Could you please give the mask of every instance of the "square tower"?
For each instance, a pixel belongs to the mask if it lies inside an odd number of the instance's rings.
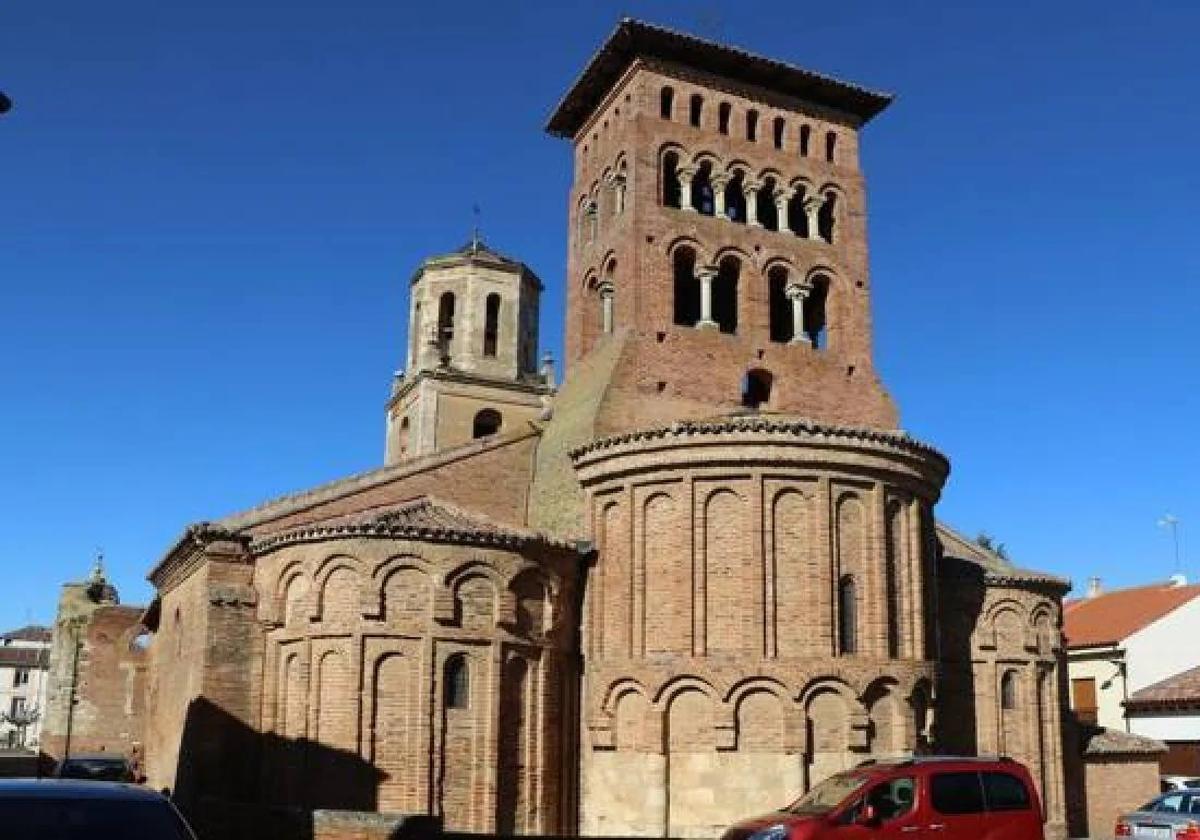
[[[895,428],[896,409],[875,373],[872,357],[864,184],[858,157],[859,129],[889,103],[891,97],[728,47],[626,18],[603,45],[552,115],[546,130],[574,142],[574,175],[569,207],[566,349],[568,371],[609,339],[623,342],[611,392],[613,426],[636,426],[750,409],[798,415],[829,422]]]

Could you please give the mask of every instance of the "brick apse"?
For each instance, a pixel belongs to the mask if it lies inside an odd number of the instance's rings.
[[[564,378],[537,361],[538,277],[479,240],[423,264],[411,284],[406,370],[392,383],[386,466],[188,529],[150,574],[158,594],[147,615],[145,742],[147,772],[204,822],[235,807],[335,808],[440,815],[453,830],[598,835],[713,836],[730,820],[777,806],[827,775],[867,758],[930,750],[1010,753],[1029,764],[1044,793],[1052,835],[1065,832],[1060,611],[1066,581],[1016,567],[936,522],[934,510],[950,468],[943,454],[899,430],[897,409],[873,366],[865,181],[859,166],[860,129],[888,105],[888,96],[737,50],[626,19],[593,57],[549,118],[548,132],[572,143]]]

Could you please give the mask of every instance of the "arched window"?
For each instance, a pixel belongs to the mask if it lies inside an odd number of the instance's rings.
[[[813,277],[812,290],[806,300],[804,308],[804,330],[814,349],[823,349],[828,343],[826,314],[830,282],[829,278],[822,274],[818,274]]]
[[[466,658],[463,654],[454,654],[446,660],[444,671],[444,709],[467,709],[470,705],[469,667]]]
[[[811,139],[811,127],[807,124],[800,127],[800,155],[806,157],[809,155]]]
[[[746,139],[752,142],[756,141],[757,137],[758,117],[759,115],[757,111],[752,109],[747,112],[746,121]]]
[[[673,113],[673,103],[674,89],[668,86],[661,89],[660,98],[660,114],[661,118],[668,120],[672,119]]]
[[[442,294],[439,300],[438,321],[438,345],[448,354],[453,341],[455,310],[455,294],[448,291]]]
[[[1016,671],[1009,671],[1005,672],[1001,680],[1000,692],[1001,698],[1001,708],[1004,710],[1015,710],[1017,705],[1016,678]]]
[[[818,235],[828,243],[833,243],[834,237],[835,216],[837,197],[836,193],[830,191],[825,193],[824,200],[818,213]]]
[[[718,115],[718,129],[720,134],[728,135],[732,107],[730,103],[726,102],[722,102],[719,106]]]
[[[695,327],[700,317],[700,284],[695,271],[696,254],[691,248],[679,247],[673,255],[674,293],[674,323],[683,326]]]
[[[699,165],[691,182],[691,206],[703,215],[714,215],[714,198],[711,180],[713,166],[710,161],[704,161]]]
[[[744,224],[747,218],[746,200],[744,190],[745,177],[743,172],[737,171],[729,180],[725,190],[725,204],[726,214],[729,220]]]
[[[853,577],[849,575],[843,575],[839,581],[838,587],[839,633],[839,653],[844,654],[854,654],[857,650],[857,610],[856,587]]]
[[[712,318],[718,325],[720,331],[729,334],[736,334],[738,324],[738,285],[741,266],[740,260],[733,256],[728,256],[719,263],[717,275],[712,284]]]
[[[495,357],[497,353],[499,319],[501,299],[498,294],[492,293],[487,296],[485,307],[485,317],[484,346],[483,350],[484,356]]]
[[[787,229],[801,237],[807,238],[809,234],[808,227],[808,217],[804,207],[808,194],[803,185],[797,185],[793,191],[792,195],[787,204],[787,214],[786,225]]]
[[[500,430],[502,425],[502,416],[498,411],[489,408],[478,411],[473,419],[473,438],[477,439],[497,434]]]
[[[759,222],[765,229],[774,231],[779,229],[779,222],[778,209],[775,202],[774,193],[777,187],[774,177],[766,177],[757,195],[757,218]]]
[[[785,127],[786,123],[783,117],[776,117],[773,122],[773,142],[776,149],[783,149]]]
[[[662,156],[661,176],[662,188],[662,201],[664,206],[677,208],[681,207],[681,186],[678,174],[679,162],[679,155],[674,151],[669,151]]]
[[[744,375],[742,383],[742,393],[741,397],[742,405],[747,408],[756,409],[769,402],[773,380],[772,374],[768,371],[761,369],[752,369]]]
[[[826,135],[825,157],[827,162],[833,163],[835,159],[835,151],[837,139],[836,133],[830,130]]]
[[[776,264],[768,273],[769,299],[769,329],[771,342],[788,343],[793,339],[794,324],[791,301],[787,298],[786,291],[788,272],[785,267]]]
[[[690,99],[689,110],[689,122],[691,126],[698,127],[701,125],[703,105],[703,97],[699,94],[693,94]]]

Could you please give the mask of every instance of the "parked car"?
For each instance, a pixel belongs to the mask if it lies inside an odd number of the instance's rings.
[[[169,800],[158,793],[139,786],[120,783],[53,779],[33,780],[0,780],[0,836],[42,840],[196,840],[195,835]]]
[[[1200,778],[1185,776],[1171,775],[1171,776],[1161,776],[1161,792],[1165,793],[1170,791],[1190,789],[1200,789]]]
[[[1181,790],[1164,793],[1142,806],[1138,810],[1121,816],[1115,825],[1114,834],[1119,837],[1150,838],[1157,840],[1200,840],[1200,790]]]
[[[740,822],[727,830],[722,840],[853,840],[872,838],[936,838],[940,840],[1043,840],[1043,812],[1032,778],[1024,766],[1008,758],[927,757],[869,762],[824,780],[783,810]]]
[[[74,753],[61,760],[54,775],[59,778],[92,781],[128,782],[138,781],[135,777],[129,762],[124,756],[112,753],[99,752],[95,753]]]

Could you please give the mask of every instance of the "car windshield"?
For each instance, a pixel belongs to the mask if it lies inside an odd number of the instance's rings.
[[[802,797],[787,807],[785,811],[795,814],[822,814],[827,813],[866,784],[867,778],[859,775],[837,774],[816,785]]]
[[[190,840],[194,838],[172,807],[165,801],[135,801],[115,799],[62,799],[43,797],[0,797],[0,823],[5,837],[34,838],[42,840]]]
[[[126,781],[128,776],[128,767],[124,759],[100,758],[70,758],[64,762],[59,775],[64,778],[111,781]]]

